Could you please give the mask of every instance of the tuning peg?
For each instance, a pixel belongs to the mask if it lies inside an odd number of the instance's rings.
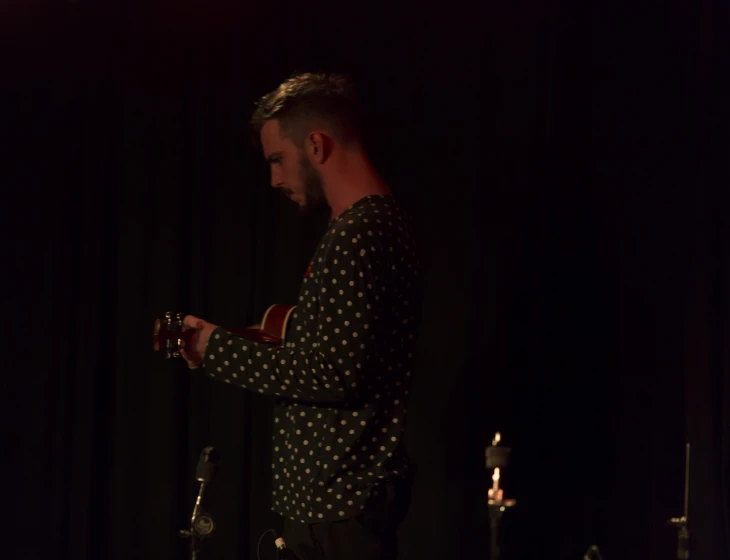
[[[180,357],[180,353],[177,351],[176,350],[173,354],[173,357],[178,358]]]
[[[180,322],[182,322],[183,318],[183,314],[181,313],[177,313],[176,315],[176,319]]]

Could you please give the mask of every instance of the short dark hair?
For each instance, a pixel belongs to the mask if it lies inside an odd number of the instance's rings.
[[[338,141],[347,143],[360,138],[360,116],[353,82],[348,75],[336,73],[295,73],[275,89],[258,100],[250,123],[257,137],[266,122],[272,120],[278,120],[282,133],[299,147],[303,147],[306,136],[311,130],[312,124],[324,124]]]

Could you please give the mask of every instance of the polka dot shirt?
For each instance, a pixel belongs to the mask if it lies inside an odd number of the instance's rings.
[[[408,476],[416,469],[407,456],[402,441],[412,376],[413,346],[420,319],[420,273],[416,244],[407,216],[391,195],[373,195],[363,198],[331,222],[314,255],[308,274],[304,277],[283,345],[275,347],[253,343],[217,328],[212,335],[206,354],[205,369],[214,379],[277,398],[273,430],[273,511],[300,522],[326,522],[353,517],[363,510],[369,497],[381,491],[384,480]]]

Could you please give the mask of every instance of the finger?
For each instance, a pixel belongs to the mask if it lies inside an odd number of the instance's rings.
[[[201,321],[200,319],[196,317],[191,315],[188,315],[184,317],[183,321],[183,325],[188,328],[192,329],[196,329],[198,328],[197,324]]]
[[[196,369],[199,367],[199,363],[197,366],[194,362],[183,349],[180,349],[180,354],[185,360],[188,365],[189,369]]]

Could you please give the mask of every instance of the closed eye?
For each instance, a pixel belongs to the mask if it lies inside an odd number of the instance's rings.
[[[278,152],[268,156],[267,159],[270,164],[279,164],[282,162],[283,158],[283,154],[282,154]]]

